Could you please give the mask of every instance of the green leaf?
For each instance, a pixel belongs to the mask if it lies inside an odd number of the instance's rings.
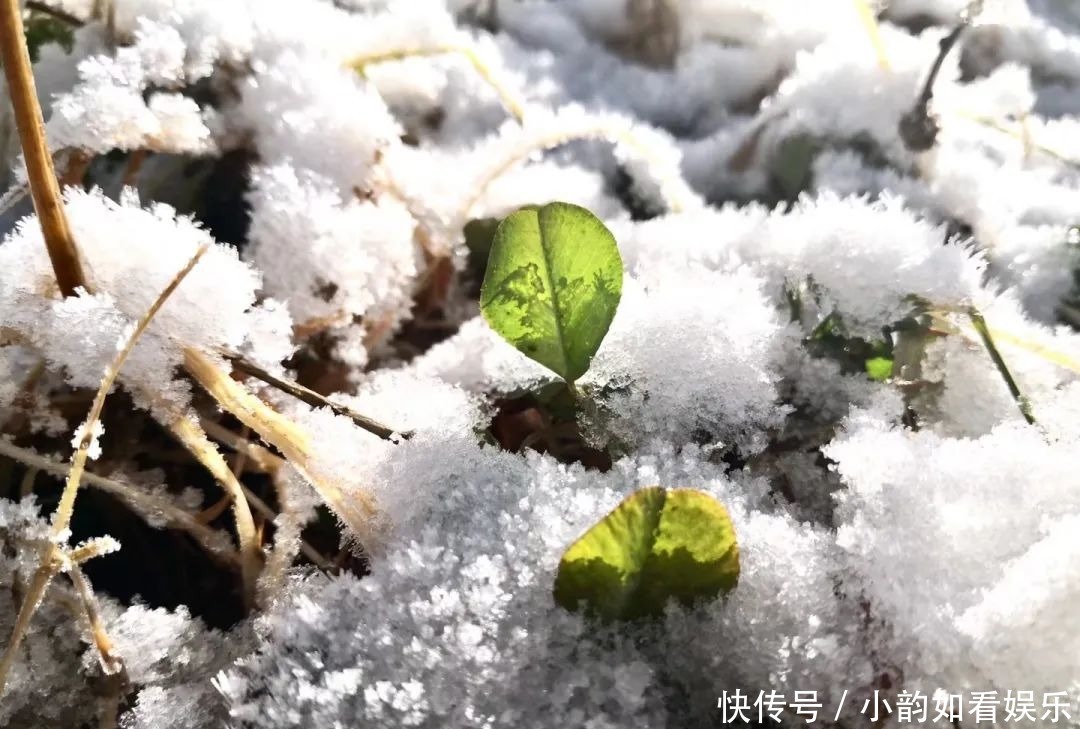
[[[49,43],[59,43],[68,54],[72,51],[74,40],[72,27],[60,20],[40,11],[29,10],[24,17],[24,34],[32,62],[37,62],[41,47]]]
[[[621,296],[623,266],[614,237],[597,217],[583,208],[565,203],[552,203],[539,208],[519,210],[503,220],[495,233],[480,298],[481,311],[492,328],[519,350],[571,383],[584,374],[607,332]]]
[[[892,358],[882,356],[869,358],[865,362],[866,371],[870,379],[879,382],[883,382],[889,379],[892,375],[894,362]]]
[[[668,490],[661,487],[648,487],[634,493],[569,547],[560,563],[554,586],[555,601],[566,609],[575,610],[583,605],[588,612],[606,620],[631,619],[662,614],[666,603],[673,598],[686,605],[730,591],[736,586],[739,573],[739,559],[735,533],[726,509],[709,494],[689,489]]]
[[[799,134],[782,140],[770,164],[770,173],[785,199],[795,200],[802,191],[808,188],[812,180],[812,165],[821,148],[821,142],[809,134]]]

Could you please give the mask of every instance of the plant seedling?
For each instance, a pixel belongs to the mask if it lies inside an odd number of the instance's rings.
[[[709,494],[691,489],[668,489],[655,486],[642,489],[629,496],[567,549],[560,563],[554,586],[556,603],[569,610],[582,608],[604,620],[625,620],[660,615],[671,598],[685,605],[729,592],[736,586],[739,574],[739,553],[733,526],[725,508]]]
[[[520,210],[503,219],[495,232],[480,297],[481,312],[492,328],[522,353],[550,369],[570,385],[586,372],[609,327],[621,297],[623,267],[614,237],[598,218],[580,206],[558,202]]]

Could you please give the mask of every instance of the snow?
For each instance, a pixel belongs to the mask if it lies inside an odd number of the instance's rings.
[[[287,378],[315,357],[335,373],[329,400],[384,423],[397,433],[384,440],[329,407],[302,403],[248,377],[242,385],[287,423],[296,452],[257,432],[289,462],[271,475],[277,507],[256,611],[225,633],[208,629],[187,609],[121,603],[101,594],[103,619],[134,683],[120,727],[542,727],[709,726],[720,691],[816,691],[824,714],[852,727],[872,726],[862,701],[906,692],[1065,691],[1080,718],[1080,648],[1074,571],[1079,556],[1080,334],[1064,321],[1077,294],[1078,250],[1068,231],[1080,221],[1080,16],[1072,5],[1041,0],[988,0],[943,63],[928,108],[940,127],[930,151],[909,150],[899,132],[946,37],[967,7],[959,0],[869,2],[881,16],[875,39],[852,0],[756,0],[496,2],[422,0],[114,0],[115,17],[79,28],[71,54],[49,45],[35,68],[53,150],[97,154],[86,189],[69,186],[64,200],[89,287],[61,299],[36,217],[5,218],[0,254],[0,428],[27,421],[23,438],[82,437],[51,397],[98,386],[123,337],[201,245],[208,251],[153,319],[116,383],[161,422],[218,413],[181,370],[187,355],[200,352],[227,372],[226,352]],[[487,429],[501,406],[552,381],[551,374],[503,341],[478,313],[463,225],[554,199],[586,205],[612,229],[624,260],[623,299],[580,390],[584,438],[613,459],[608,472],[494,444]],[[732,594],[637,625],[598,625],[554,605],[550,587],[565,547],[635,489],[653,484],[704,489],[729,509],[740,545],[741,579]],[[67,583],[59,578],[42,604],[0,702],[0,722],[78,725],[90,703],[95,655],[83,626],[66,611]],[[206,178],[179,174],[183,163],[241,153],[248,225],[237,248],[215,240],[192,203]],[[292,563],[321,499],[363,521],[363,535],[342,527],[342,544],[365,549],[371,573],[327,575]],[[37,502],[0,499],[0,583],[30,574],[47,527]],[[433,325],[421,302],[444,264],[454,272],[438,303],[440,340],[415,352],[398,346],[401,332]],[[855,349],[861,341],[919,352],[885,382],[872,381]],[[119,178],[100,158],[151,151],[134,189],[111,196]],[[1028,423],[970,317],[982,313],[1006,367],[1035,417]],[[0,630],[10,630],[17,604],[2,590]],[[846,345],[813,348],[831,321]],[[160,474],[132,483],[166,498]],[[95,431],[94,455],[117,434]],[[14,132],[5,109],[0,141]],[[84,18],[86,2],[61,5]]]

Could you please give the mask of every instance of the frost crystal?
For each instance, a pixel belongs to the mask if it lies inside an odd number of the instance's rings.
[[[823,716],[851,729],[880,726],[858,709],[874,697],[1025,690],[1068,693],[1072,726],[1080,720],[1080,620],[1078,616],[1080,400],[1080,10],[1055,0],[817,0],[811,13],[795,0],[565,0],[558,2],[439,0],[49,0],[71,22],[70,46],[41,44],[34,72],[87,286],[61,298],[36,217],[20,193],[26,177],[11,109],[0,109],[0,155],[16,185],[0,204],[0,426],[5,454],[63,477],[49,452],[83,440],[80,408],[150,305],[201,245],[208,250],[140,337],[116,384],[165,425],[201,422],[232,461],[203,450],[215,476],[200,483],[182,459],[146,465],[162,448],[150,430],[132,430],[132,462],[124,462],[124,413],[106,412],[111,448],[86,476],[155,528],[184,529],[240,580],[234,536],[247,538],[256,576],[248,618],[222,632],[205,628],[194,605],[122,604],[102,591],[100,615],[131,680],[117,723],[124,729],[238,727],[714,727],[720,692],[816,691]],[[565,416],[550,399],[553,375],[502,340],[478,313],[491,219],[558,199],[586,206],[612,230],[625,265],[622,303]],[[602,625],[554,605],[551,587],[562,550],[637,487],[656,485],[704,489],[730,510],[740,548],[741,580],[731,595],[635,625]],[[0,725],[83,726],[99,697],[90,635],[65,607],[79,603],[62,574],[42,601],[0,702]],[[0,586],[0,635],[13,629],[17,599],[50,530],[34,498],[10,501],[25,486],[46,504],[45,487],[4,463],[0,497]],[[255,511],[254,537],[208,509],[207,490],[236,472]],[[182,369],[193,352],[232,374],[212,401]],[[900,126],[904,117],[932,130],[920,146]],[[357,412],[390,428],[385,438],[358,423]],[[99,456],[100,422],[88,441]]]

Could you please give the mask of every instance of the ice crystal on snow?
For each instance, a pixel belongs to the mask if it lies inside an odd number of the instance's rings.
[[[0,109],[0,153],[16,186],[5,198],[0,263],[0,423],[6,451],[62,476],[63,468],[23,446],[38,438],[52,450],[80,440],[70,388],[97,389],[123,338],[198,248],[208,249],[138,341],[116,384],[166,425],[196,414],[252,473],[240,477],[260,499],[257,596],[250,617],[225,631],[208,630],[192,612],[100,596],[102,620],[131,679],[120,727],[543,727],[712,726],[720,691],[817,691],[825,714],[850,727],[872,726],[858,708],[875,693],[1035,690],[1080,693],[1077,593],[1080,415],[1080,250],[1070,232],[1080,221],[1080,15],[1073,4],[1037,0],[893,0],[879,2],[764,0],[626,0],[539,2],[452,0],[117,0],[48,2],[79,21],[69,50],[44,44],[34,70],[60,177],[82,173],[86,189],[66,184],[65,207],[88,280],[75,296],[60,298],[38,221],[18,198],[25,176],[10,109]],[[622,303],[575,396],[581,443],[603,453],[605,470],[570,464],[541,400],[552,375],[499,338],[480,316],[475,295],[485,268],[484,243],[465,234],[524,206],[560,200],[586,206],[612,230],[625,265]],[[550,589],[562,550],[636,487],[699,487],[724,503],[735,525],[743,571],[732,594],[640,625],[601,626],[555,605]],[[57,578],[42,602],[0,701],[0,725],[33,726],[86,724],[100,668],[67,581]],[[226,561],[230,534],[204,522],[203,490],[117,463],[110,438],[125,427],[113,412],[90,485],[129,490],[122,500],[154,527],[184,527]],[[49,528],[36,500],[0,500],[0,585],[25,585]],[[370,574],[337,573],[308,537],[327,523],[324,505],[364,514],[364,535],[340,529],[344,549],[364,549]],[[181,371],[190,352],[210,358],[256,401],[217,402],[245,425],[243,438]],[[925,110],[938,127],[931,150],[912,150],[901,133],[947,35],[965,24],[930,88]],[[516,407],[540,413],[518,453],[505,448],[497,426]],[[19,589],[0,591],[0,631],[11,631]],[[394,433],[381,438],[355,421],[358,412]],[[997,361],[972,316],[985,318]]]

